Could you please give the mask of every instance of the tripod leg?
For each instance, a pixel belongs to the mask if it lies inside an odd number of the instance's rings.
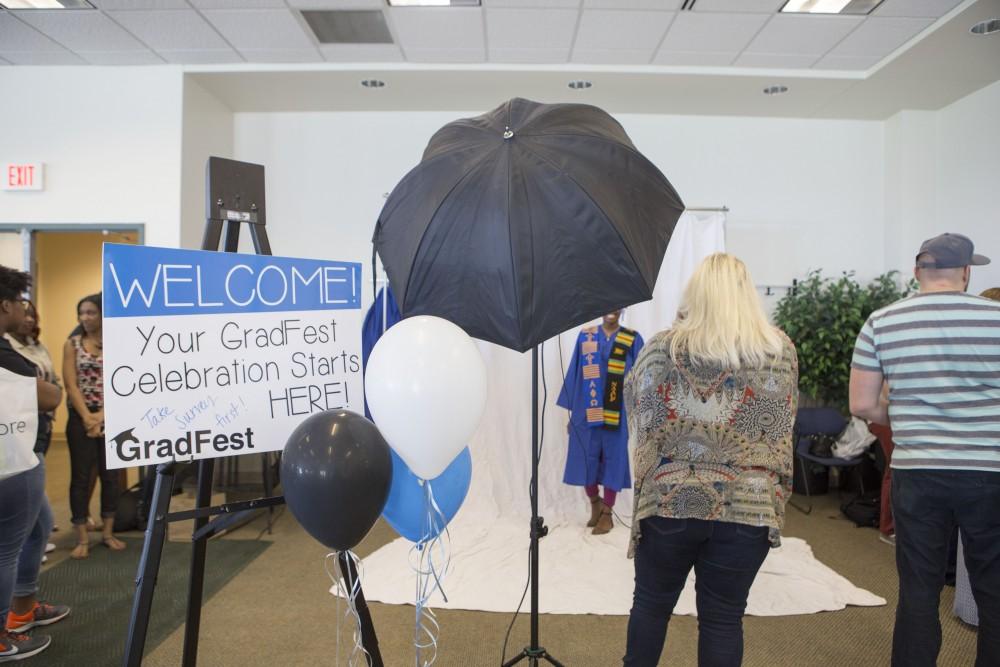
[[[127,640],[123,662],[124,667],[139,667],[142,661],[149,620],[167,525],[166,517],[169,507],[174,475],[174,463],[157,465],[155,485],[147,525],[145,539],[137,573],[136,582],[137,589],[130,618]]]

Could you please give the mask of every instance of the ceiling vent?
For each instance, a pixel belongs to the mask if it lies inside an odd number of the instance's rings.
[[[684,1],[681,7],[681,11],[692,11],[697,1],[698,0],[684,0]]]
[[[303,10],[301,14],[321,44],[365,44],[394,43],[381,10],[366,11],[344,10]]]

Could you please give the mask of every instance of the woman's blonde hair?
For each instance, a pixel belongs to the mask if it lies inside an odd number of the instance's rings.
[[[744,263],[734,256],[724,253],[716,253],[706,258],[698,267],[687,284],[672,332],[670,354],[676,363],[678,351],[686,351],[693,361],[710,363],[736,369],[743,365],[762,366],[782,353],[783,342],[778,330],[768,322],[753,281]]]

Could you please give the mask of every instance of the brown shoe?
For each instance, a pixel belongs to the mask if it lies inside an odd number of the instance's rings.
[[[600,496],[589,497],[591,509],[591,515],[589,520],[586,525],[592,528],[596,526],[599,520],[601,513],[601,508],[604,506]]]
[[[601,511],[597,522],[592,531],[592,534],[597,535],[601,535],[609,533],[613,527],[612,509],[601,501],[600,503]]]

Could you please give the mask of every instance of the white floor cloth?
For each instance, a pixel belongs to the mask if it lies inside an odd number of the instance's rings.
[[[631,606],[633,586],[633,562],[625,557],[629,529],[618,525],[606,536],[593,536],[579,521],[551,526],[549,535],[540,541],[540,612],[545,613],[574,614],[627,615]],[[500,519],[488,526],[458,516],[451,526],[451,566],[442,583],[447,602],[436,592],[429,604],[432,608],[513,612],[517,607],[527,579],[528,523],[520,520]],[[806,614],[843,609],[846,605],[875,606],[887,604],[884,599],[859,588],[817,560],[805,540],[784,537],[781,548],[771,550],[750,592],[747,614],[762,616]],[[415,577],[408,564],[411,543],[401,538],[364,558],[364,593],[367,600],[395,604],[414,604]],[[675,614],[696,615],[693,571],[675,609]],[[526,597],[523,612],[530,607]]]

